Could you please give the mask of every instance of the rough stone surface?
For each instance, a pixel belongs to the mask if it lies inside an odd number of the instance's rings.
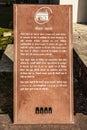
[[[6,114],[1,114],[0,117],[0,130],[5,130],[7,127],[7,130],[8,130],[8,124],[12,123],[11,122],[11,121],[8,115]]]
[[[87,25],[75,24],[74,25],[74,28],[73,33],[74,33],[73,37],[74,35],[73,40],[73,45],[76,52],[79,56],[82,61],[87,68]]]
[[[87,115],[79,114],[77,116],[77,122],[81,130],[87,130]]]
[[[87,116],[86,116],[82,114],[77,114],[75,117],[75,124],[71,125],[66,124],[68,125],[62,125],[58,124],[54,125],[50,124],[52,125],[16,125],[12,123],[8,115],[2,114],[4,115],[0,115],[0,130],[87,130]]]
[[[74,25],[74,31],[73,40],[74,54],[74,68],[77,68],[75,69],[74,70],[76,74],[77,72],[77,78],[79,81],[80,88],[82,85],[82,88],[85,94],[87,95],[87,25],[75,24]]]
[[[14,58],[13,51],[14,53],[13,48],[13,44],[8,44],[8,45],[4,53],[9,59],[13,61]]]
[[[11,60],[4,54],[3,53],[2,59],[0,61],[0,72],[12,72],[13,70],[13,64]]]

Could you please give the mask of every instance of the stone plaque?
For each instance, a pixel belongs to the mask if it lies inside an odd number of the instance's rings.
[[[14,5],[14,40],[15,44],[14,71],[14,123],[17,124],[45,124],[68,123],[73,123],[73,90],[72,81],[73,83],[72,76],[72,47],[71,43],[72,35],[72,15],[71,6],[48,5]]]

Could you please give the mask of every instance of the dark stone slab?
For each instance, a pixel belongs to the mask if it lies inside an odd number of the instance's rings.
[[[12,72],[13,70],[13,63],[4,53],[0,61],[0,72]]]
[[[74,68],[77,68],[73,70],[75,71],[73,72],[77,75],[75,77],[78,79],[79,83],[80,86],[84,93],[87,95],[87,68],[81,59],[77,52],[74,50]]]
[[[4,51],[0,50],[0,61],[2,57]]]

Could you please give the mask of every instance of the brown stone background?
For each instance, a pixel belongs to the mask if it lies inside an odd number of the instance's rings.
[[[39,8],[43,6],[44,5],[22,5],[15,5],[14,8],[14,29],[15,39],[14,37],[15,43],[15,54],[14,73],[14,114],[15,120],[13,121],[17,124],[37,124],[42,123],[40,124],[53,123],[73,123],[73,100],[72,102],[73,94],[73,86],[70,86],[70,83],[69,84],[67,88],[52,88],[48,91],[31,91],[24,92],[26,91],[21,92],[19,86],[20,88],[20,83],[19,66],[20,62],[19,61],[20,57],[20,53],[19,49],[20,47],[20,43],[19,36],[20,32],[35,32],[34,27],[37,26],[33,18],[34,14],[37,10]],[[70,38],[71,41],[71,35],[72,31],[71,26],[71,6],[49,6],[53,11],[53,16],[52,20],[45,25],[44,23],[43,27],[48,26],[52,26],[53,28],[53,32],[64,32],[67,34],[68,40],[67,47],[68,57],[67,55],[68,61],[68,73],[67,77],[69,81],[72,75],[70,75],[70,72],[72,72],[72,69],[70,65],[71,60],[71,50],[69,38]],[[51,106],[53,109],[53,113],[49,115],[35,115],[34,110],[36,106],[43,106],[43,107],[47,106]],[[37,81],[39,78],[41,77],[37,77]],[[55,77],[58,78],[62,78],[60,77]],[[58,55],[54,56],[57,57]],[[43,33],[45,33],[44,30]],[[64,56],[61,54],[60,54],[60,55]],[[17,39],[17,43],[16,41]],[[16,49],[17,47],[17,51]],[[16,56],[17,54],[17,58]],[[17,83],[17,87],[16,85]]]

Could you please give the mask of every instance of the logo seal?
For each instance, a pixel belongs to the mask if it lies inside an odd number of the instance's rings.
[[[44,24],[49,22],[52,17],[52,9],[48,7],[42,7],[38,9],[35,14],[34,17],[35,22],[39,24]]]

